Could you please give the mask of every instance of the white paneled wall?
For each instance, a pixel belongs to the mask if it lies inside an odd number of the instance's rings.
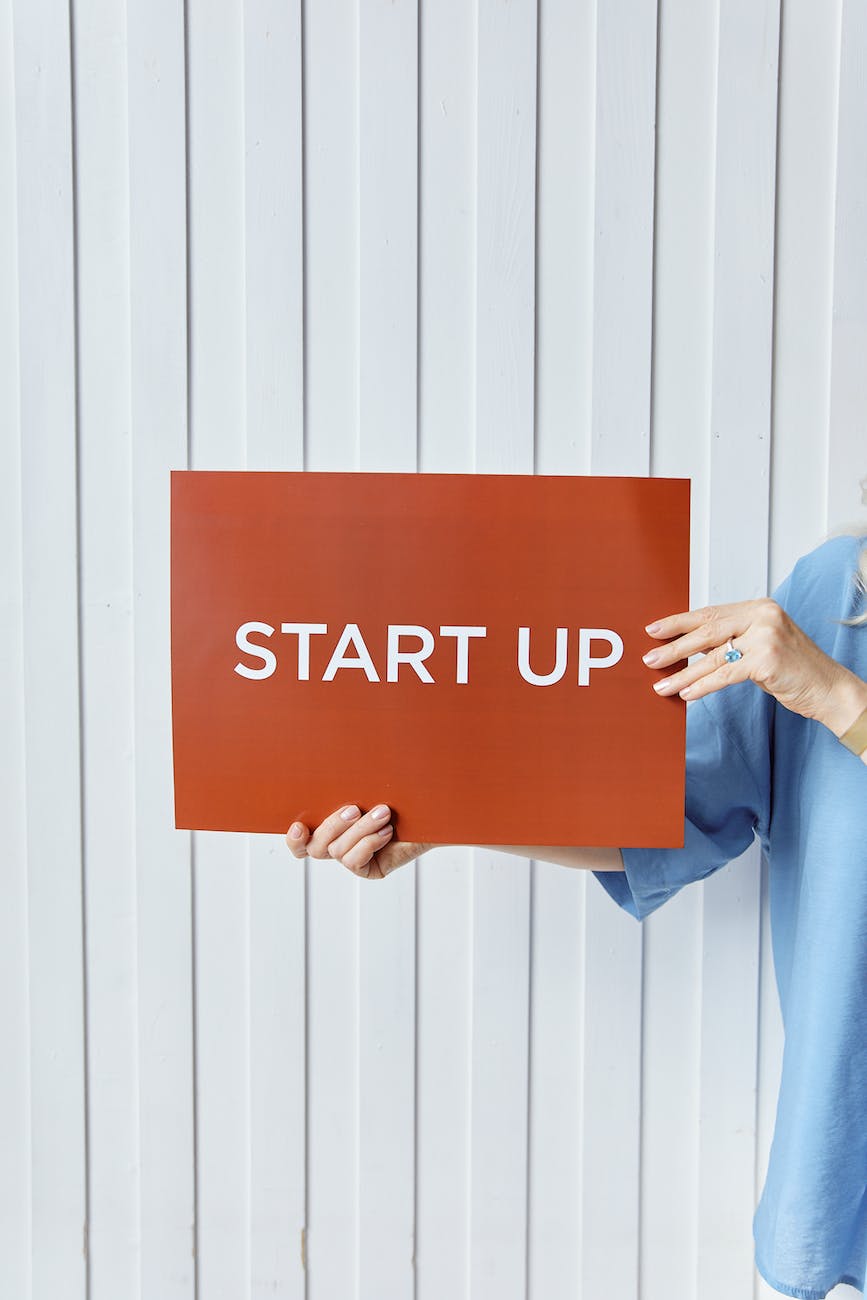
[[[479,850],[438,850],[374,888],[331,862],[296,863],[278,838],[175,832],[172,824],[168,618],[168,470],[179,467],[657,474],[693,479],[693,603],[760,595],[830,531],[867,526],[858,480],[867,473],[867,15],[858,0],[78,0],[0,0],[0,807],[5,843],[0,931],[0,1296],[28,1300],[767,1300],[773,1293],[754,1273],[751,1223],[771,1140],[782,1046],[761,865],[754,851],[637,925],[584,873]]]

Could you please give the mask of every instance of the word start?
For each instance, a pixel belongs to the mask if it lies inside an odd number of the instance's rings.
[[[400,624],[387,626],[386,682],[398,682],[401,668],[413,672],[423,683],[434,684],[434,678],[425,663],[435,648],[435,634],[425,626]],[[614,630],[596,628],[579,628],[577,639],[577,685],[589,686],[591,671],[609,668],[618,663],[623,655],[623,640]],[[357,623],[347,623],[341,633],[320,680],[332,681],[340,670],[362,671],[370,682],[380,682],[381,678]],[[569,657],[569,629],[557,627],[554,665],[550,672],[538,673],[531,666],[531,628],[520,626],[517,630],[516,660],[518,672],[525,681],[535,686],[549,686],[561,680],[567,672]],[[240,662],[233,667],[236,673],[250,681],[270,678],[277,670],[277,655],[271,646],[249,640],[252,635],[271,639],[276,629],[265,622],[249,621],[237,628],[235,644],[244,654],[259,662],[260,666],[250,667]],[[283,622],[280,626],[280,633],[297,638],[294,669],[298,681],[310,681],[310,639],[328,634],[328,624]],[[455,684],[467,684],[469,677],[470,641],[488,636],[485,626],[440,626],[440,638],[453,638],[455,643]],[[607,652],[599,654],[592,651],[602,648],[599,643],[606,643]],[[404,645],[408,638],[417,643],[412,649]]]

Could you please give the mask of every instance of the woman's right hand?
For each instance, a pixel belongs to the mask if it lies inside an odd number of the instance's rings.
[[[344,805],[329,816],[312,832],[301,822],[294,822],[286,836],[287,845],[296,858],[334,859],[353,873],[366,879],[382,879],[396,868],[405,865],[419,857],[434,845],[394,840],[389,807],[381,803],[364,815],[356,805]]]

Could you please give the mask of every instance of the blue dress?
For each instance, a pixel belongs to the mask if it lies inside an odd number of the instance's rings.
[[[863,1290],[867,1260],[867,766],[821,724],[787,710],[751,682],[740,683],[691,704],[687,713],[685,845],[678,849],[623,849],[625,871],[593,873],[618,904],[641,921],[688,883],[709,875],[743,852],[757,834],[768,862],[773,956],[784,1030],[782,1074],[767,1178],[753,1222],[756,1268],[776,1291],[804,1300],[820,1300],[841,1281]],[[838,620],[864,611],[855,576],[863,538],[834,538],[800,560],[774,596],[796,623],[828,654],[867,680],[867,626],[843,627]]]

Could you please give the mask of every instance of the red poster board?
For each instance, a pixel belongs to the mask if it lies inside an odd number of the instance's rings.
[[[172,474],[172,692],[176,826],[180,828],[282,832],[296,819],[312,827],[343,803],[390,805],[397,839],[441,843],[676,846],[683,843],[685,704],[657,696],[641,656],[652,644],[643,627],[658,617],[688,609],[689,484],[687,480],[506,475],[178,471]]]

